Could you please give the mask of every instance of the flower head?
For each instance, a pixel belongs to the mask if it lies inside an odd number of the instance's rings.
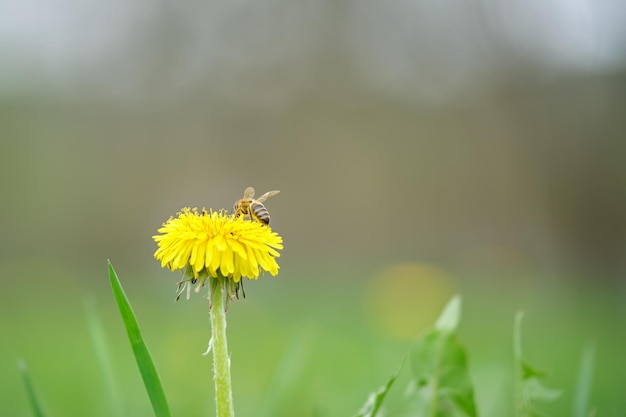
[[[182,287],[189,282],[198,284],[197,290],[202,286],[208,277],[225,277],[235,286],[231,287],[237,289],[242,278],[257,279],[259,275],[266,271],[275,276],[280,268],[275,259],[280,256],[278,250],[283,248],[281,237],[267,226],[259,222],[244,220],[243,216],[236,218],[222,211],[216,212],[199,211],[195,208],[184,208],[174,217],[170,217],[158,231],[160,235],[152,236],[159,246],[153,257],[161,262],[161,267],[167,267],[171,270],[182,270],[186,278],[179,283]]]

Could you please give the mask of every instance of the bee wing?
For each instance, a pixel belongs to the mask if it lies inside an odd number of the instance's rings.
[[[273,190],[275,191],[270,191],[258,197],[257,201],[262,202],[271,197],[279,193],[281,191],[277,190]]]
[[[254,197],[255,193],[255,191],[253,187],[249,187],[244,190],[243,200],[244,199],[251,199]]]

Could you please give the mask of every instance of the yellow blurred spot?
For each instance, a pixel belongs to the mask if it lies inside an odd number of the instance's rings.
[[[455,286],[446,272],[433,265],[418,263],[403,263],[390,265],[374,275],[366,284],[364,295],[364,304],[371,323],[379,332],[395,338],[406,339],[412,339],[424,330],[433,326],[446,302],[456,293]]]

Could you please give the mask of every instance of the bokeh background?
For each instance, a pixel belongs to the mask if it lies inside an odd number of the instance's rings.
[[[565,389],[561,400],[544,408],[560,416],[570,415],[581,355],[586,346],[595,346],[596,361],[591,402],[601,416],[626,416],[624,387],[626,338],[626,5],[614,0],[507,1],[337,1],[131,2],[11,0],[0,3],[0,272],[3,294],[0,304],[0,416],[30,416],[15,360],[24,358],[50,416],[150,415],[151,411],[108,285],[106,260],[111,259],[132,302],[157,365],[174,415],[213,415],[211,361],[203,353],[209,337],[207,302],[200,296],[173,304],[178,274],[161,269],[153,256],[155,230],[181,207],[231,208],[246,186],[282,192],[267,202],[274,229],[285,239],[280,275],[246,283],[247,299],[230,307],[229,330],[236,412],[239,416],[351,416],[400,364],[413,339],[424,332],[453,293],[463,295],[464,313],[459,336],[467,348],[481,416],[511,416],[512,327],[515,311],[525,310],[524,345],[531,364],[551,370],[547,385]],[[117,391],[107,396],[85,312],[94,310],[101,321]],[[401,416],[406,369],[388,401],[388,415]]]

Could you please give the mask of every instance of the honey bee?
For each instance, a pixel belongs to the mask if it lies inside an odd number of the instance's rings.
[[[270,222],[270,216],[268,211],[262,203],[267,199],[279,193],[278,190],[268,192],[260,196],[256,199],[254,199],[255,191],[253,187],[249,187],[244,190],[243,198],[234,203],[234,208],[235,218],[239,217],[240,215],[249,216],[251,220],[258,221],[268,226]]]

